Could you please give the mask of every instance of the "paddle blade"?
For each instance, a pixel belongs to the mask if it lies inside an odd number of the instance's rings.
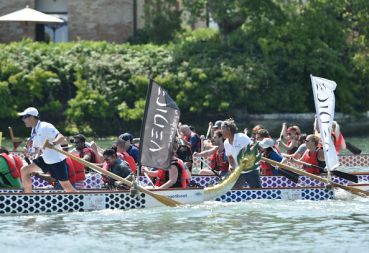
[[[298,183],[299,177],[299,175],[290,171],[289,171],[279,168],[279,171],[282,176],[284,176],[290,180],[295,183]]]
[[[353,182],[358,183],[358,176],[356,175],[351,174],[340,171],[334,170],[330,172],[334,175],[342,178]]]
[[[351,152],[356,155],[361,154],[362,150],[358,148],[352,144],[346,141],[346,148]]]
[[[172,207],[174,207],[182,205],[183,204],[179,202],[168,197],[162,195],[156,194],[150,191],[146,190],[139,189],[143,192],[149,195],[165,205]]]

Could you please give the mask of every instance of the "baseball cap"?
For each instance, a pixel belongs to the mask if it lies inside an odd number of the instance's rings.
[[[73,136],[73,142],[71,143],[75,142],[75,139],[79,139],[80,141],[85,142],[86,141],[86,137],[82,134],[77,134]]]
[[[123,133],[125,134],[121,134],[119,137],[119,139],[126,141],[130,141],[132,144],[133,138],[132,134],[128,133]]]
[[[19,116],[29,115],[37,117],[39,117],[39,113],[37,109],[33,107],[30,107],[26,109],[22,112],[18,113]]]
[[[273,139],[269,138],[264,138],[263,140],[259,142],[259,146],[264,149],[271,147],[275,146],[274,145],[274,143]]]
[[[221,128],[221,126],[223,122],[224,121],[219,120],[215,122],[213,126],[213,128]]]

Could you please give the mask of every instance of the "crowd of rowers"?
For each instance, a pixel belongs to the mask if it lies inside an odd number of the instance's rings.
[[[277,162],[283,162],[287,160],[301,161],[306,171],[315,174],[321,174],[325,166],[324,156],[319,135],[319,130],[316,123],[314,123],[314,134],[307,135],[302,133],[297,125],[288,127],[286,123],[283,123],[280,137],[276,141],[272,138],[267,129],[260,125],[254,126],[249,137],[246,129],[241,134],[232,118],[222,121],[210,122],[207,137],[201,136],[191,127],[187,125],[179,125],[178,135],[174,142],[171,160],[171,165],[168,169],[140,167],[139,175],[145,175],[152,183],[153,187],[161,189],[170,188],[184,188],[189,187],[194,157],[200,160],[204,158],[210,159],[210,164],[203,162],[199,175],[216,175],[220,177],[224,177],[237,167],[237,155],[242,148],[258,143],[259,151],[261,155]],[[88,142],[84,134],[77,134],[68,141],[74,145],[72,150],[68,150],[71,146],[65,142],[62,146],[64,150],[84,160],[97,165],[123,178],[129,178],[137,174],[139,158],[139,142],[129,133],[121,134],[109,149],[104,150],[97,146],[95,142]],[[1,157],[8,164],[6,168],[0,164],[1,172],[0,186],[24,187],[24,167],[22,160],[8,152],[5,148],[0,148]],[[68,169],[68,179],[75,189],[83,189],[88,167],[66,156],[66,162]],[[59,184],[56,170],[47,171],[33,171],[31,176],[36,176],[45,179],[57,189],[64,189],[68,191],[64,186]],[[345,143],[338,124],[334,121],[332,137],[335,144],[337,153],[339,153],[340,148],[345,148]],[[279,169],[260,160],[258,174],[265,175],[279,175]],[[113,179],[103,176],[104,183],[107,188],[114,188],[125,187],[120,183]],[[31,140],[23,150],[27,158],[32,147]],[[5,175],[10,175],[15,179],[11,183]],[[253,185],[249,183],[253,187],[260,187],[260,182]]]

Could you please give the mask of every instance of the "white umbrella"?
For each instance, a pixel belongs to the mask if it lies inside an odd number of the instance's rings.
[[[10,13],[0,17],[0,21],[17,21],[30,22],[44,24],[50,24],[61,23],[65,22],[63,20],[58,18],[38,11],[31,8],[27,6],[26,8]]]

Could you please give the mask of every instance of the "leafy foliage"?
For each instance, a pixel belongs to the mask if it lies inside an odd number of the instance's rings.
[[[127,44],[119,45],[102,42],[85,42],[51,44],[35,43],[29,40],[0,46],[0,118],[8,120],[16,116],[16,112],[32,105],[38,107],[43,117],[70,133],[81,132],[99,135],[116,134],[124,130],[138,133],[143,113],[148,80],[152,77],[165,88],[181,108],[183,119],[196,126],[196,121],[221,116],[246,115],[250,113],[299,112],[314,112],[310,78],[311,74],[334,80],[339,84],[336,93],[336,111],[356,114],[369,110],[369,102],[363,94],[369,93],[368,36],[369,2],[362,0],[353,1],[331,0],[312,0],[305,3],[296,0],[268,0],[264,1],[242,0],[223,1],[185,0],[184,4],[197,15],[204,16],[204,8],[208,8],[212,17],[224,28],[218,29],[181,30],[177,24],[179,15],[173,1],[154,1],[150,4],[162,4],[174,13],[157,13],[163,20],[150,23],[153,34],[146,33],[149,39],[157,43],[171,42],[163,45],[133,45]],[[165,27],[159,27],[168,21],[169,36]]]

